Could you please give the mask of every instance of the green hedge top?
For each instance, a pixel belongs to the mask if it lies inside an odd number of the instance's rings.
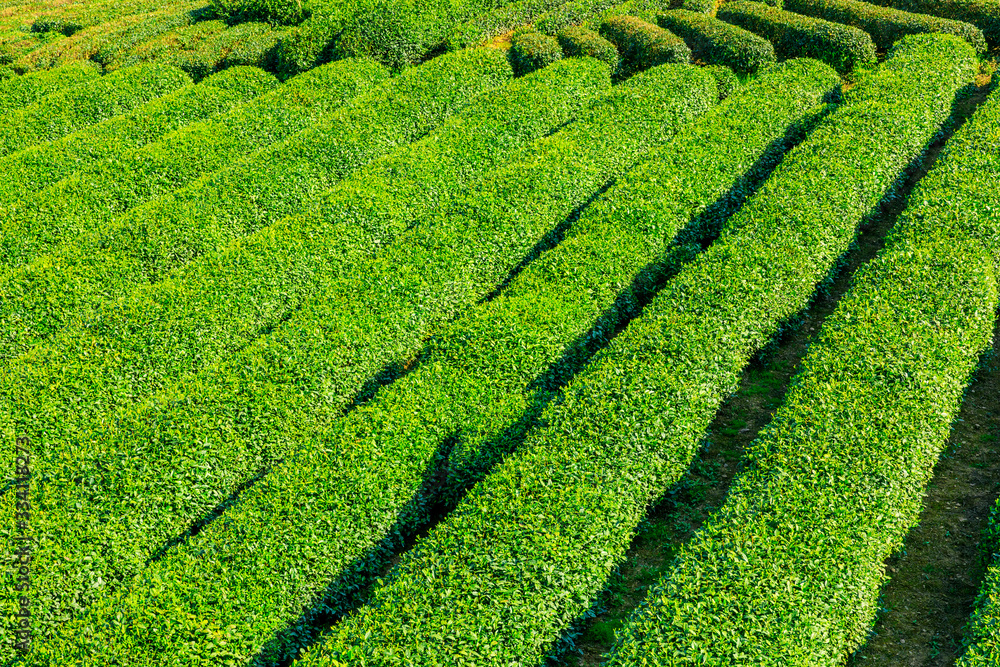
[[[682,39],[670,32],[632,16],[615,16],[602,21],[599,32],[601,36],[616,46],[622,58],[621,74],[626,76],[663,63],[686,63],[690,61],[691,51]]]
[[[772,44],[767,40],[757,35],[702,13],[692,12],[684,10],[674,10],[659,14],[658,21],[659,25],[684,39],[691,49],[693,58],[708,64],[716,64],[728,67],[738,74],[751,74],[763,67],[775,62],[775,53]]]
[[[872,66],[877,62],[875,45],[869,35],[859,29],[770,7],[763,3],[740,0],[724,4],[717,12],[717,18],[764,37],[773,44],[776,55],[782,59],[796,57],[812,57],[827,63],[843,74],[855,69]]]
[[[188,85],[127,112],[83,129],[54,141],[35,145],[0,158],[0,171],[9,174],[0,184],[0,210],[24,200],[27,194],[41,190],[85,167],[92,166],[95,162],[112,158],[118,159],[178,129],[231,109],[273,89],[279,84],[273,75],[256,68],[237,67],[207,78],[199,85]],[[7,217],[0,216],[0,234],[42,234],[41,228],[20,228]],[[0,264],[10,266],[7,250],[13,245],[8,237],[0,244]]]
[[[149,64],[123,70],[53,94],[33,104],[8,114],[0,125],[0,157],[40,142],[59,138],[79,129],[120,114],[190,83],[191,79],[181,70],[167,65]]]
[[[512,44],[509,54],[511,63],[515,76],[522,76],[557,61],[563,57],[563,52],[558,41],[553,37],[532,30],[515,34],[512,39]]]
[[[870,0],[875,4],[894,7],[901,10],[946,18],[973,24],[982,30],[987,41],[991,47],[1000,46],[1000,0]]]
[[[997,282],[1000,254],[1000,194],[988,184],[1000,177],[1000,98],[996,98],[958,132],[930,173],[919,182],[881,252],[854,276],[851,288],[822,326],[773,421],[749,448],[744,472],[734,483],[723,507],[682,550],[673,569],[652,590],[624,633],[612,665],[709,664],[836,667],[865,640],[879,606],[878,595],[886,579],[885,560],[903,545],[907,532],[919,519],[924,492],[959,409],[964,390],[982,352],[990,346],[998,301]],[[962,666],[995,665],[996,644]],[[924,63],[925,77],[933,74],[926,68],[947,62],[932,58]]]
[[[951,34],[959,37],[970,43],[979,53],[985,53],[988,46],[981,30],[972,24],[878,6],[857,0],[785,0],[785,8],[791,11],[858,28],[868,33],[878,48],[887,50],[904,35],[931,32]]]
[[[0,114],[6,123],[8,115],[41,100],[47,95],[91,81],[101,75],[100,68],[89,62],[76,62],[50,70],[34,72],[21,76],[16,76],[0,82]]]
[[[615,46],[595,32],[579,26],[571,26],[560,31],[557,37],[560,46],[567,57],[593,57],[608,64],[612,72],[617,72],[620,65],[620,57]]]

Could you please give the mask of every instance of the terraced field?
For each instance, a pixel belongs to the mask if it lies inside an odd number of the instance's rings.
[[[996,357],[1000,282],[1000,0],[378,0],[0,0],[0,539],[0,665],[182,667],[597,666],[1000,666],[1000,366]]]

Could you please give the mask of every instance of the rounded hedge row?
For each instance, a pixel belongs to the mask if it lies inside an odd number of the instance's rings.
[[[1000,0],[870,0],[875,4],[892,7],[906,11],[937,16],[973,24],[982,30],[987,41],[991,47],[1000,46]]]
[[[956,229],[955,235],[979,240],[992,257],[994,278],[1000,275],[1000,198],[994,185],[1000,178],[1000,92],[994,92],[986,102],[948,143],[944,154],[925,180],[934,176],[933,187],[926,190],[927,201],[915,210],[911,216],[914,222],[923,219],[924,225],[911,225],[921,233],[945,219],[948,223],[943,230]],[[1000,508],[999,504],[992,511],[984,545],[989,556],[987,575],[979,593],[966,636],[967,649],[957,662],[957,667],[985,667],[996,664],[1000,657],[1000,592],[997,531]],[[978,262],[968,261],[962,270],[975,270]],[[982,268],[982,275],[990,275],[989,269]]]
[[[620,64],[620,59],[617,49],[608,41],[595,32],[579,26],[570,26],[559,32],[557,36],[558,42],[564,54],[568,57],[593,57],[606,63],[612,72],[617,72]]]
[[[137,571],[163,542],[180,533],[219,500],[206,479],[189,487],[175,487],[175,503],[161,503],[151,487],[179,479],[170,472],[165,479],[158,474],[173,467],[180,472],[191,453],[172,452],[169,467],[152,461],[159,456],[143,444],[129,452],[149,451],[136,459],[124,450],[111,451],[115,438],[85,435],[114,419],[176,377],[216,362],[220,348],[230,344],[230,352],[260,335],[265,325],[276,326],[291,313],[294,292],[267,293],[280,279],[305,292],[329,266],[325,263],[300,273],[294,265],[278,276],[275,263],[259,257],[253,244],[242,254],[237,251],[216,262],[200,262],[187,277],[141,290],[130,299],[107,305],[89,321],[66,329],[58,337],[7,366],[1,380],[5,388],[0,405],[2,424],[58,448],[39,452],[34,467],[49,503],[62,493],[74,495],[92,482],[103,489],[101,500],[88,491],[78,502],[52,505],[36,519],[58,538],[39,547],[33,584],[40,598],[51,602],[35,612],[36,636],[48,634],[51,626],[102,593],[90,584],[92,573],[111,583]],[[503,53],[491,51],[450,54],[395,78],[379,94],[366,96],[359,106],[369,110],[383,123],[380,137],[398,140],[414,128],[433,129],[434,114],[439,120],[512,77]],[[267,228],[257,241],[290,264],[293,260],[292,232],[272,245],[275,231]],[[353,144],[341,139],[336,146],[357,159],[384,148],[377,140],[369,147],[361,142],[379,127],[360,132]],[[262,324],[233,315],[237,304],[251,317],[266,309],[279,309],[271,320]],[[71,481],[89,464],[114,473],[109,477],[98,471],[82,488]],[[167,436],[166,446],[182,433],[155,421],[147,424]],[[218,485],[217,472],[229,480],[243,472],[238,466],[209,473]],[[94,537],[103,532],[100,558],[93,559]],[[61,559],[74,552],[81,558],[70,568]],[[78,461],[77,473],[67,470],[64,455]],[[118,507],[118,520],[107,522],[109,506]],[[321,227],[303,231],[304,235],[319,240]],[[82,410],[67,412],[65,406],[82,400]],[[83,363],[64,365],[57,362],[70,356]],[[41,553],[61,544],[51,559]],[[138,479],[131,477],[137,463],[143,471]],[[592,62],[600,77],[604,65]],[[298,255],[300,263],[315,257]],[[73,511],[61,515],[58,505]],[[397,163],[385,167],[393,175]],[[199,474],[209,472],[197,464]]]
[[[16,204],[28,194],[45,188],[78,170],[82,166],[109,159],[119,159],[125,154],[151,143],[180,128],[226,111],[269,91],[279,85],[274,76],[256,68],[237,68],[210,77],[199,85],[188,85],[118,116],[113,117],[57,140],[37,145],[0,158],[0,171],[8,175],[0,184],[0,209]]]
[[[876,75],[855,86],[852,98],[818,125],[809,138],[786,157],[759,191],[726,225],[719,240],[671,279],[638,318],[586,367],[539,417],[540,426],[413,549],[377,588],[372,602],[335,627],[333,638],[309,653],[303,665],[405,664],[416,655],[422,664],[515,663],[519,647],[533,646],[529,661],[559,636],[559,630],[586,610],[624,555],[649,503],[684,473],[717,406],[735,387],[747,361],[786,319],[801,309],[853,239],[857,229],[948,117],[955,93],[976,70],[976,56],[966,44],[955,40],[944,45],[909,44]],[[819,168],[827,172],[821,188],[814,177]],[[673,655],[663,652],[645,664]],[[694,625],[711,632],[712,623]]]
[[[199,204],[209,210],[213,203],[224,204],[224,176],[247,166],[266,167],[270,149],[308,129],[321,127],[339,117],[345,102],[378,86],[388,78],[387,70],[375,63],[348,60],[317,68],[295,78],[271,92],[216,117],[175,131],[161,140],[125,154],[119,160],[96,163],[22,200],[19,204],[0,212],[0,257],[11,270],[0,274],[0,317],[4,334],[0,339],[0,359],[17,355],[51,334],[76,315],[89,318],[88,310],[104,297],[125,294],[146,278],[140,273],[114,274],[116,250],[105,240],[153,233],[175,219],[175,232],[193,224],[183,213],[194,214]],[[251,196],[229,214],[254,210]],[[179,200],[168,196],[180,189],[188,193]],[[174,217],[156,215],[174,210]],[[185,209],[184,201],[196,202]],[[293,141],[286,149],[300,145]]]
[[[66,65],[55,69],[31,73],[21,76],[16,76],[0,82],[0,113],[6,118],[10,114],[39,101],[48,95],[91,81],[101,76],[100,68],[89,62],[80,62]]]
[[[665,63],[686,63],[690,61],[691,51],[682,39],[664,29],[633,16],[615,16],[602,21],[599,31],[600,36],[614,44],[621,56],[622,61],[620,75],[625,76]]]
[[[869,34],[878,48],[887,50],[905,35],[931,32],[955,35],[970,43],[979,53],[985,53],[987,45],[981,30],[972,24],[888,8],[857,0],[785,0],[784,7],[791,11],[858,28]]]
[[[536,29],[546,34],[555,36],[565,29],[574,26],[579,26],[588,20],[618,4],[615,0],[570,0],[541,15],[534,23]]]
[[[192,401],[157,401],[144,413],[132,410],[113,440],[149,437],[148,425],[174,423],[185,437],[211,445],[216,463],[208,467],[182,465],[182,476],[194,475],[193,486],[165,471],[151,456],[175,457],[170,451],[153,452],[142,462],[141,485],[202,489],[190,495],[190,503],[212,503],[201,495],[217,485],[212,495],[224,494],[242,475],[253,474],[253,460],[268,451],[275,455],[290,453],[304,444],[300,437],[318,438],[338,422],[342,408],[349,403],[358,388],[385,363],[364,348],[382,345],[381,356],[418,346],[434,319],[430,310],[469,306],[505,276],[533,243],[607,179],[607,170],[633,161],[642,148],[658,141],[697,107],[690,101],[693,94],[708,100],[715,94],[712,80],[697,72],[682,75],[682,83],[706,80],[708,91],[682,92],[691,86],[672,86],[658,92],[635,85],[611,94],[567,129],[542,139],[523,151],[518,151],[499,169],[448,196],[478,193],[475,203],[497,218],[484,218],[481,225],[471,226],[465,215],[438,216],[433,202],[412,221],[402,220],[396,226],[404,236],[394,243],[388,238],[380,259],[357,253],[365,244],[357,224],[332,225],[322,217],[308,222],[309,229],[294,230],[308,221],[289,219],[287,231],[297,237],[301,260],[338,268],[324,277],[323,291],[305,304],[288,323],[224,363],[172,390],[171,395],[191,397]],[[470,153],[435,137],[424,144],[423,170],[434,169],[444,155],[467,163],[460,170],[477,169],[477,153],[492,150],[495,165],[511,154],[494,149],[503,136],[483,132],[483,124],[494,123],[497,128],[535,125],[528,116],[532,109],[524,104],[529,82],[535,81],[536,90],[559,104],[545,112],[548,128],[560,125],[558,105],[571,110],[596,82],[605,88],[609,79],[606,66],[594,60],[567,60],[518,80],[521,93],[510,100],[492,93],[475,122],[461,140],[479,150]],[[265,607],[238,630],[257,642],[266,641],[273,635],[275,621],[267,611],[278,605],[285,623],[295,619],[305,598],[301,592],[291,599],[244,587],[220,605],[251,597]],[[353,199],[354,216],[369,210],[375,216],[382,202],[370,202],[373,193],[381,192],[398,171],[390,160],[380,170],[386,174],[369,188],[363,178],[337,188],[339,194],[323,214],[338,216]],[[175,660],[180,664],[201,664],[186,661],[212,659],[197,642],[178,657],[171,655],[181,643],[164,640],[164,653],[149,656],[152,661]],[[139,559],[131,555],[140,543],[156,545],[155,536],[138,532],[120,545],[120,558],[137,561],[132,571],[141,570]],[[190,630],[173,624],[174,612],[161,616],[157,607],[144,605],[136,611],[171,633]],[[374,315],[381,317],[394,313],[413,328],[422,324],[424,331],[379,327]],[[101,651],[134,648],[139,660],[151,647],[126,639],[105,644]],[[291,578],[276,582],[286,591],[291,586],[327,586],[326,577],[305,581],[287,570]],[[648,107],[640,113],[623,114],[624,124],[615,111],[641,100]],[[582,156],[595,157],[593,170],[574,172]],[[546,92],[539,88],[547,77],[557,75],[563,84]],[[427,195],[453,180],[442,174],[428,185]],[[175,517],[174,531],[201,512],[192,506],[188,517]],[[89,652],[63,647],[58,662]],[[271,239],[272,253],[288,247],[288,237]],[[451,303],[438,302],[438,288],[447,285]],[[429,310],[420,318],[412,317],[416,300]],[[81,539],[76,560],[85,555],[92,541]],[[395,296],[390,285],[402,277],[407,281]],[[628,150],[607,151],[608,144],[621,145],[625,137]],[[157,438],[167,449],[176,449],[179,442]],[[254,567],[238,575],[255,577],[262,569]],[[86,637],[71,631],[65,640],[75,642]],[[339,298],[341,290],[356,297],[357,303]],[[245,420],[247,404],[259,417]],[[414,185],[425,182],[420,173],[412,173]],[[664,126],[657,132],[653,121],[659,114]],[[536,136],[547,134],[540,122],[533,132]],[[292,375],[283,360],[296,359]],[[149,489],[135,488],[134,492],[145,498]],[[340,365],[345,356],[355,358],[349,366]],[[129,632],[127,623],[109,630]],[[650,83],[663,83],[663,77],[649,76]],[[471,247],[463,248],[458,238],[467,238]],[[132,428],[146,423],[141,436]],[[198,534],[210,538],[210,525]],[[164,524],[162,533],[169,536],[172,528]],[[354,285],[344,286],[349,276],[354,276]],[[68,485],[67,491],[75,495],[80,491]],[[382,302],[390,295],[397,305]],[[635,132],[639,126],[646,129],[645,136]]]
[[[748,450],[744,473],[736,479],[724,505],[680,552],[673,570],[655,587],[624,632],[611,665],[700,664],[838,666],[865,641],[879,607],[879,595],[887,576],[884,561],[902,547],[907,533],[919,520],[924,494],[981,353],[990,347],[998,302],[997,279],[1000,268],[1000,198],[990,186],[1000,174],[1000,106],[998,98],[951,139],[944,155],[913,191],[883,250],[854,276],[851,287],[818,333],[772,422]]]
[[[717,18],[757,34],[771,42],[778,58],[811,57],[825,62],[843,74],[855,69],[868,67],[876,64],[876,48],[870,36],[856,28],[801,15],[775,8],[759,2],[742,0],[726,3],[718,9]]]
[[[515,34],[512,39],[512,44],[509,54],[511,63],[515,76],[521,76],[542,68],[562,58],[563,52],[558,41],[553,37],[532,30]]]
[[[103,120],[129,111],[134,108],[191,83],[190,78],[176,67],[151,63],[90,80],[82,84],[53,93],[32,104],[5,114],[4,121],[0,125],[0,157],[41,142],[56,139]]]
[[[750,32],[702,13],[692,12],[684,10],[672,10],[658,15],[657,20],[659,25],[684,39],[691,49],[693,59],[712,65],[723,65],[737,73],[745,75],[754,73],[758,70],[775,62],[774,48],[769,41]]]

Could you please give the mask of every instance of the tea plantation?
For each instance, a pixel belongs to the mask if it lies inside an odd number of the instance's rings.
[[[1000,66],[1000,0],[0,0],[0,667],[392,667],[917,666],[1000,667]]]

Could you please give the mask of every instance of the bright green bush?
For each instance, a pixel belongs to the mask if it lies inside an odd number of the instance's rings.
[[[509,53],[512,68],[516,76],[521,76],[542,68],[562,58],[563,52],[558,41],[554,38],[532,30],[513,35],[512,46]]]
[[[193,49],[159,54],[156,61],[171,63],[185,71],[196,81],[233,63],[273,69],[275,64],[275,52],[278,42],[285,33],[285,30],[275,30],[269,24],[257,22],[255,23],[242,23],[224,30],[212,36]]]
[[[7,116],[23,108],[38,102],[48,95],[90,82],[100,77],[100,69],[91,63],[73,63],[51,70],[35,72],[0,82],[0,113],[6,122]]]
[[[856,28],[805,16],[770,7],[760,2],[740,0],[723,4],[717,12],[717,18],[757,34],[771,42],[778,58],[811,57],[825,62],[842,73],[874,65],[876,61],[875,45],[869,35]]]
[[[0,257],[6,267],[17,267],[17,271],[0,277],[0,319],[6,323],[21,322],[0,338],[0,357],[7,357],[31,345],[36,336],[57,328],[75,309],[71,279],[65,280],[62,271],[72,272],[72,267],[90,252],[99,258],[103,253],[102,239],[121,232],[123,213],[191,184],[201,194],[212,190],[207,175],[227,167],[232,169],[247,158],[304,130],[331,122],[346,101],[375,87],[387,78],[387,71],[375,63],[344,61],[307,72],[253,101],[211,119],[180,129],[156,142],[126,153],[116,161],[94,164],[31,196],[0,214]],[[8,303],[20,300],[26,306],[35,299],[41,299],[48,288],[66,294],[68,301],[49,313],[55,317],[47,321],[41,311],[34,317],[38,328],[28,323],[22,311],[12,312]],[[44,276],[51,285],[33,285],[34,276]],[[152,212],[169,202],[150,204]]]
[[[704,14],[682,10],[673,10],[659,14],[657,22],[660,26],[685,40],[691,51],[693,58],[712,65],[722,65],[728,67],[738,74],[753,74],[758,70],[776,62],[774,48],[769,41],[752,33]]]
[[[969,45],[945,35],[907,39],[878,71],[855,87],[844,106],[827,116],[803,143],[791,151],[761,188],[724,227],[721,238],[672,278],[638,317],[584,368],[539,417],[539,427],[399,562],[397,568],[377,586],[370,603],[335,628],[333,639],[316,648],[309,665],[404,664],[408,656],[428,657],[421,664],[465,664],[455,656],[469,656],[468,662],[512,663],[504,649],[511,644],[545,647],[558,637],[558,630],[585,611],[627,549],[648,505],[684,474],[719,404],[734,390],[750,357],[789,319],[803,308],[855,237],[856,231],[949,116],[955,94],[977,69],[977,58]],[[463,641],[462,652],[436,653],[444,644],[427,639],[436,635]],[[383,461],[365,451],[344,468],[355,474],[362,462]],[[688,630],[712,632],[713,623],[698,623]],[[372,516],[358,514],[358,526],[373,524]],[[678,645],[675,655],[680,663],[690,645]],[[298,461],[305,476],[318,466]],[[337,449],[326,457],[351,456]]]
[[[985,53],[987,45],[981,30],[971,24],[888,8],[857,0],[785,0],[784,7],[790,11],[858,28],[869,34],[878,48],[887,50],[904,35],[931,32],[952,34],[968,41],[979,53]]]
[[[333,44],[348,20],[349,16],[345,10],[334,14],[322,13],[315,16],[289,31],[279,44],[275,55],[276,63],[276,72],[281,79],[286,79],[330,60],[333,56]]]
[[[16,204],[28,194],[45,188],[77,171],[82,166],[108,159],[118,159],[129,152],[156,141],[175,130],[228,110],[275,88],[278,84],[274,76],[255,68],[237,68],[210,77],[199,85],[189,85],[133,109],[125,114],[113,117],[57,140],[36,145],[0,159],[0,171],[7,175],[0,185],[0,209]]]
[[[620,59],[617,49],[608,41],[595,32],[578,26],[571,26],[562,30],[557,37],[560,46],[567,57],[593,57],[608,64],[612,72],[617,72],[620,63]]]
[[[483,94],[476,105],[421,142],[384,159],[334,189],[321,207],[268,228],[211,263],[201,262],[197,273],[163,284],[113,318],[103,318],[99,328],[118,328],[103,341],[80,339],[75,350],[91,350],[87,358],[104,357],[105,372],[93,366],[86,376],[127,374],[138,380],[165,373],[149,364],[172,364],[169,376],[193,369],[189,350],[205,351],[209,360],[217,357],[207,346],[225,344],[237,333],[246,343],[260,332],[234,309],[250,314],[265,305],[277,308],[271,325],[276,325],[313,289],[333,290],[345,273],[370,264],[371,255],[410,227],[434,224],[434,212],[486,171],[522,152],[524,145],[562,125],[610,84],[607,68],[597,61],[567,60],[516,81],[503,90]],[[204,368],[204,374],[189,381],[210,391],[178,386],[176,396],[189,395],[196,403],[162,397],[141,410],[128,409],[138,386],[113,388],[94,381],[91,388],[104,395],[101,404],[119,403],[123,428],[106,433],[109,448],[154,437],[150,456],[165,455],[186,468],[169,450],[179,444],[168,431],[221,444],[219,466],[189,468],[181,474],[200,477],[191,488],[183,481],[175,490],[187,497],[172,516],[147,501],[151,487],[181,481],[151,459],[121,462],[121,473],[139,463],[144,481],[119,488],[100,504],[114,503],[129,517],[156,517],[157,530],[126,531],[120,525],[106,535],[116,547],[101,560],[131,575],[142,571],[145,556],[212,506],[254,463],[223,442],[199,413],[206,406],[228,423],[224,428],[257,427],[236,414],[247,416],[243,399],[255,400],[240,389],[233,395],[232,373],[259,372],[272,379],[245,387],[255,390],[274,386],[279,401],[305,399],[273,363],[268,348],[285,340],[266,342],[248,350],[244,359],[260,355],[257,362],[226,367]],[[254,601],[264,606],[238,630],[240,652],[267,642],[273,633],[300,612],[302,601],[264,595]],[[53,517],[52,528],[62,534],[60,553],[37,566],[52,573],[39,586],[65,587],[75,580],[74,568],[62,565],[64,558],[86,563],[94,543],[90,538],[77,539],[83,523],[68,524]],[[103,648],[128,653],[144,664],[191,664],[188,651],[172,658],[174,648],[166,638],[157,650],[145,643],[137,653],[131,640]],[[266,399],[251,410],[276,408],[265,420],[278,420],[252,439],[279,437],[275,452],[295,443],[284,441],[286,429],[314,423],[312,418],[292,419],[280,405]],[[346,387],[313,407],[337,414],[352,397]],[[309,336],[292,338],[298,344],[318,343],[315,353],[337,356],[354,350],[331,347]],[[106,530],[96,518],[105,511],[86,501],[95,522],[85,521],[92,538]],[[81,489],[57,483],[46,494],[76,496]],[[121,367],[115,350],[130,349],[130,372]],[[372,368],[365,363],[350,379],[361,385]],[[272,270],[293,289],[283,289],[261,271]],[[204,646],[191,645],[191,650],[210,662]],[[328,315],[316,314],[308,327],[330,320]],[[132,324],[139,320],[161,330],[157,333]],[[89,426],[100,427],[102,419],[96,412]],[[335,308],[321,293],[315,301]],[[517,263],[512,250],[506,259],[508,266]],[[168,421],[184,427],[160,430]],[[141,436],[131,428],[145,423]],[[137,527],[147,519],[125,521]],[[185,311],[186,317],[161,317]],[[164,325],[174,329],[165,336]]]
[[[903,546],[907,531],[919,521],[923,496],[981,353],[991,346],[1000,266],[1000,194],[993,185],[1000,176],[1000,96],[996,96],[949,141],[944,155],[910,195],[909,202],[877,257],[858,271],[849,290],[818,333],[772,422],[748,450],[746,472],[736,479],[724,506],[679,553],[675,567],[655,586],[622,635],[612,665],[725,664],[761,666],[838,666],[866,639],[878,609],[887,558]],[[975,649],[966,657],[966,667],[997,664],[995,644],[979,655]]]
[[[1000,0],[871,0],[874,4],[893,7],[900,10],[931,15],[972,24],[981,29],[987,41],[991,47],[1000,46]]]
[[[206,7],[200,6],[194,9],[187,9],[151,16],[133,25],[128,26],[104,37],[89,58],[110,70],[116,69],[139,62],[138,60],[128,60],[128,54],[139,45],[160,37],[166,33],[172,32],[204,19],[210,15]]]
[[[277,50],[282,39],[290,32],[286,29],[251,31],[238,35],[230,35],[230,41],[220,45],[219,58],[216,65],[216,69],[224,69],[236,66],[256,66],[273,72],[277,65]]]
[[[555,36],[568,27],[581,25],[586,21],[618,4],[615,0],[570,0],[550,10],[538,18],[534,23],[536,29],[546,34]]]
[[[925,180],[934,177],[925,191],[929,199],[913,211],[915,234],[924,233],[927,227],[939,226],[944,228],[935,230],[939,236],[955,228],[954,235],[959,237],[956,247],[967,238],[980,242],[992,256],[992,273],[988,267],[981,267],[982,260],[971,252],[960,267],[962,274],[979,270],[983,276],[996,278],[1000,271],[1000,200],[994,185],[1000,177],[1000,93],[994,92],[988,100],[948,143],[945,153]],[[996,664],[1000,657],[1000,593],[997,529],[1000,510],[1000,504],[992,511],[985,538],[989,567],[978,597],[967,635],[967,649],[957,663],[958,667],[985,667]],[[947,219],[947,226],[939,224]]]
[[[683,40],[670,32],[632,16],[615,16],[602,21],[599,32],[601,36],[615,45],[622,58],[620,73],[624,76],[664,63],[688,63],[692,53]]]
[[[565,5],[564,0],[519,0],[515,2],[492,8],[473,19],[462,23],[452,28],[445,41],[449,50],[453,50],[483,43],[494,37],[502,34],[545,16]]]
[[[210,0],[209,5],[216,16],[230,23],[238,23],[256,21],[262,21],[280,25],[297,25],[311,16],[314,5],[319,4],[313,0]]]
[[[177,68],[151,63],[90,80],[83,84],[56,92],[26,107],[6,113],[4,120],[0,125],[0,157],[45,141],[56,139],[103,120],[129,111],[134,108],[191,83],[189,77]]]
[[[65,36],[71,36],[83,28],[82,24],[74,20],[70,19],[42,17],[33,22],[30,28],[32,32],[37,32],[41,33],[50,32],[57,32]]]
[[[680,8],[685,10],[702,13],[703,14],[713,14],[716,9],[717,0],[683,0],[682,4]]]
[[[832,70],[818,63],[795,62],[756,85],[751,95],[708,113],[628,175],[572,226],[565,241],[530,264],[495,301],[485,304],[438,336],[417,370],[386,389],[349,419],[325,451],[280,468],[269,480],[267,493],[255,493],[231,528],[257,524],[266,499],[280,497],[294,507],[307,494],[317,494],[324,501],[298,514],[296,539],[277,561],[267,555],[267,572],[253,568],[260,586],[312,544],[323,544],[336,533],[355,534],[361,526],[389,529],[388,544],[415,527],[435,500],[434,491],[420,488],[427,474],[435,469],[434,457],[447,449],[446,483],[454,492],[508,452],[527,425],[521,416],[542,402],[561,378],[545,371],[569,358],[580,357],[611,335],[620,312],[636,308],[635,295],[656,282],[646,269],[651,263],[660,272],[679,257],[672,236],[703,214],[723,218],[752,180],[747,172],[762,158],[773,163],[781,154],[773,145],[781,142],[789,123],[802,119],[839,79]],[[415,637],[397,625],[398,634],[376,630],[356,657],[359,664],[452,664],[457,653],[471,661],[488,654],[494,664],[533,664],[560,628],[545,621],[489,636],[468,631],[468,617],[483,609],[452,607],[441,594],[437,609],[455,624],[437,628],[454,638],[446,647],[417,639],[433,632],[411,624]],[[369,489],[382,489],[361,513],[335,509],[349,487],[367,495]],[[364,619],[359,630],[352,620],[337,629],[327,646],[337,653],[371,626]],[[379,613],[390,615],[406,604],[400,598],[377,600]],[[350,449],[351,469],[340,469],[333,461]],[[313,513],[339,517],[328,526],[312,519]],[[218,537],[209,542],[192,542],[192,549],[221,543]],[[304,664],[326,664],[315,656]],[[449,451],[446,442],[453,437],[458,443]],[[401,511],[405,520],[389,525]],[[526,610],[510,609],[520,619]],[[373,456],[376,447],[386,454]]]

